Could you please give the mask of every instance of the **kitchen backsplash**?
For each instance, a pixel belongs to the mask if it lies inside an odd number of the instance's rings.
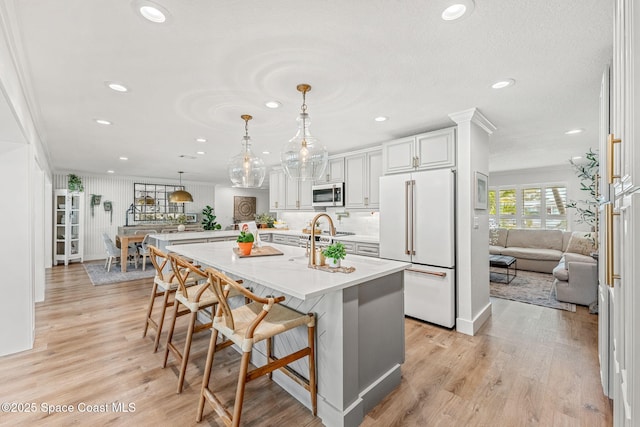
[[[327,208],[326,212],[330,215],[337,230],[343,232],[351,232],[360,235],[374,236],[379,237],[379,212],[365,211],[348,211],[349,217],[343,216],[339,219],[335,212],[344,213],[345,209],[339,209]],[[277,217],[279,221],[285,221],[290,230],[303,230],[318,212],[303,212],[287,211],[278,213]],[[326,219],[321,219],[321,228],[327,231]]]

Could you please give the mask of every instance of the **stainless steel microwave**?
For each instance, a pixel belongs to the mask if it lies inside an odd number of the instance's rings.
[[[317,207],[344,206],[344,182],[339,183],[316,185],[312,186],[312,206]]]

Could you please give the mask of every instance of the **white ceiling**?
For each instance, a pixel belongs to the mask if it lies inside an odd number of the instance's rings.
[[[445,22],[440,17],[445,0],[275,0],[153,0],[170,13],[167,23],[155,24],[142,19],[135,6],[143,0],[14,0],[15,16],[11,18],[30,96],[39,133],[49,150],[53,169],[102,174],[111,169],[119,175],[178,179],[177,171],[184,170],[184,181],[227,182],[226,160],[239,151],[244,129],[241,113],[255,116],[248,126],[256,152],[271,151],[263,157],[268,165],[278,164],[280,148],[294,135],[302,98],[295,85],[308,82],[313,88],[307,97],[312,133],[334,154],[453,124],[447,114],[477,107],[498,129],[491,137],[490,171],[561,164],[597,145],[600,76],[612,53],[612,4],[605,0],[476,0],[473,14],[459,21]],[[506,77],[516,79],[516,85],[499,91],[490,88],[491,83]],[[105,81],[118,81],[131,88],[129,93],[117,93],[107,88]],[[274,99],[283,103],[279,110],[266,109],[263,102]],[[586,132],[571,136],[564,131],[583,127]],[[104,127],[93,122],[100,117],[114,123]],[[388,122],[375,123],[374,116],[389,116]],[[206,143],[196,143],[196,137],[208,138]]]

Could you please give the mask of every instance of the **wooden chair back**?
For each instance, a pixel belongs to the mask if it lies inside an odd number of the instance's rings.
[[[169,262],[169,258],[167,254],[159,249],[153,245],[148,245],[149,252],[149,256],[153,265],[156,270],[156,277],[165,282],[170,283],[173,279],[173,271],[165,268]]]
[[[197,282],[208,279],[205,272],[201,270],[200,266],[196,265],[188,260],[175,253],[170,253],[168,256],[171,263],[174,276],[178,279],[179,292],[183,294],[185,298],[189,299],[187,282],[191,279]],[[197,289],[193,301],[198,302],[203,294],[207,289],[207,286],[202,286]]]
[[[252,322],[245,334],[245,338],[251,338],[255,329],[266,316],[269,310],[272,306],[285,300],[285,296],[265,298],[256,295],[225,274],[212,268],[207,268],[205,271],[207,275],[209,286],[213,291],[219,302],[216,314],[216,318],[221,319],[229,330],[235,331],[233,316],[232,311],[228,303],[227,298],[231,290],[237,291],[237,293],[254,302],[263,304],[263,309]]]

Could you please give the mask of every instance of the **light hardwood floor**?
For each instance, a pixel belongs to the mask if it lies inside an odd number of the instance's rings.
[[[365,417],[364,426],[612,426],[612,409],[599,384],[597,352],[597,318],[582,307],[572,313],[497,299],[493,303],[493,316],[474,338],[410,319],[406,320],[406,358],[401,385]],[[0,413],[0,426],[29,425],[100,425],[135,426],[195,425],[197,402],[209,334],[198,334],[194,340],[183,393],[176,395],[177,366],[170,356],[168,368],[161,369],[162,352],[152,353],[153,334],[141,339],[147,300],[151,287],[149,279],[94,287],[80,264],[54,267],[47,272],[46,302],[36,305],[36,344],[32,350],[0,358],[0,402],[35,403],[36,413]],[[266,377],[249,383],[243,410],[243,426],[322,426],[321,421]],[[212,377],[224,403],[232,406],[239,356],[229,349],[217,355]],[[74,412],[43,413],[44,405],[72,405]],[[207,407],[202,425],[221,426],[218,417]],[[177,340],[183,342],[185,317],[177,323]],[[134,411],[116,412],[114,404],[134,405]],[[99,412],[78,412],[84,405]]]

